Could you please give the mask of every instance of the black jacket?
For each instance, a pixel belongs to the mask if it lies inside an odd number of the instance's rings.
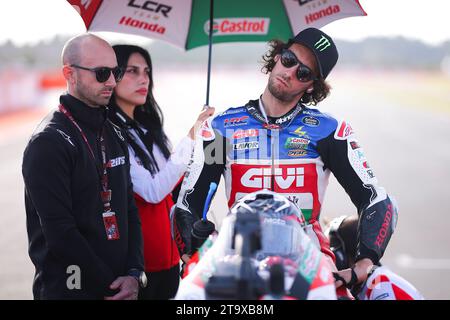
[[[72,115],[85,134],[96,157],[95,163],[79,131],[69,119],[60,111],[55,111],[47,117],[33,135],[25,150],[22,169],[25,185],[25,201],[29,242],[29,254],[36,269],[33,289],[34,299],[100,299],[115,294],[108,287],[118,276],[124,276],[131,269],[143,270],[142,238],[140,221],[134,201],[129,173],[129,162],[127,149],[120,130],[107,120],[107,108],[92,108],[70,95],[62,95],[60,101]],[[120,240],[107,240],[102,214],[103,206],[100,195],[101,186],[99,174],[96,165],[101,167],[102,163],[100,144],[98,137],[103,125],[107,159],[111,162],[108,171],[109,188],[113,190],[111,206],[116,215],[120,236]],[[72,265],[80,268],[80,289],[69,289],[67,284],[77,284]]]

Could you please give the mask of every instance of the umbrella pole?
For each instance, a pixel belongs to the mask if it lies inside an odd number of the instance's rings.
[[[212,49],[212,39],[213,19],[213,6],[214,0],[210,0],[210,17],[209,30],[209,34],[208,63],[207,78],[207,82],[206,101],[205,106],[209,106],[209,99],[210,85],[211,69]]]

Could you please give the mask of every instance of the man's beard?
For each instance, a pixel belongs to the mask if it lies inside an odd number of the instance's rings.
[[[282,89],[280,85],[274,84],[276,75],[272,75],[269,77],[268,88],[269,92],[277,99],[283,102],[290,102],[296,98],[301,92],[295,93],[288,93]],[[287,82],[289,80],[287,80],[283,78],[282,79]]]
[[[107,105],[109,102],[110,98],[104,97],[97,94],[88,86],[86,86],[82,83],[77,83],[76,88],[78,94],[82,101],[91,106],[95,107]],[[104,88],[100,90],[99,91],[107,90],[106,89],[108,88]]]

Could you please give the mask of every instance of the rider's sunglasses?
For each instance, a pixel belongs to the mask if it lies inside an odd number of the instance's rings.
[[[123,77],[124,73],[122,68],[118,67],[111,68],[107,67],[103,67],[89,68],[80,66],[75,64],[71,64],[70,66],[76,68],[89,71],[94,72],[97,80],[98,82],[103,83],[107,81],[112,73],[116,82],[119,82]]]
[[[307,82],[311,80],[317,80],[318,78],[314,75],[312,70],[307,66],[300,62],[296,56],[291,50],[287,49],[283,49],[281,53],[280,58],[282,65],[287,68],[290,68],[296,65],[299,65],[297,69],[296,75],[298,80],[302,82]]]

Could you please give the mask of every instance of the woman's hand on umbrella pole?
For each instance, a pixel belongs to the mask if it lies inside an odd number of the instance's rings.
[[[198,117],[192,128],[190,130],[188,134],[189,137],[193,140],[195,139],[195,135],[205,120],[206,120],[214,114],[215,110],[215,108],[213,107],[205,107],[201,112]]]

